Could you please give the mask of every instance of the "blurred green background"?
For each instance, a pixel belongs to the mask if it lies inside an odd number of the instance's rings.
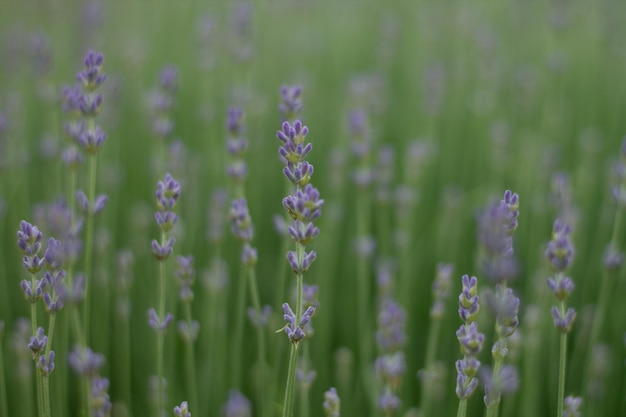
[[[28,317],[29,308],[20,293],[19,282],[23,277],[15,235],[21,219],[34,221],[36,207],[67,195],[67,170],[58,157],[64,143],[59,88],[73,84],[87,49],[101,51],[105,57],[105,101],[98,122],[109,136],[99,156],[97,193],[107,193],[110,202],[95,224],[103,243],[96,253],[90,346],[108,358],[103,374],[111,379],[112,415],[146,415],[149,408],[148,377],[154,373],[154,333],[147,325],[145,311],[156,303],[156,265],[148,246],[158,233],[153,221],[155,181],[164,177],[153,164],[159,146],[150,126],[149,94],[157,85],[162,67],[172,64],[180,73],[173,114],[174,134],[185,147],[167,168],[183,183],[176,254],[193,254],[199,272],[193,317],[204,324],[195,348],[201,404],[189,406],[194,416],[218,415],[230,389],[237,388],[254,398],[250,371],[256,357],[252,326],[246,323],[250,340],[242,354],[243,386],[229,387],[228,366],[213,368],[219,362],[230,363],[227,341],[235,311],[235,290],[239,276],[239,244],[233,241],[226,224],[220,252],[229,266],[229,280],[217,312],[207,304],[216,300],[202,283],[202,271],[208,269],[217,248],[206,239],[211,192],[231,186],[225,172],[229,157],[225,149],[227,107],[240,105],[246,113],[249,176],[246,187],[259,255],[257,270],[262,302],[273,307],[275,328],[268,330],[270,363],[278,378],[267,393],[280,411],[288,352],[288,338],[271,330],[282,327],[276,287],[285,264],[281,239],[273,228],[272,215],[284,213],[280,202],[286,191],[275,133],[280,127],[279,88],[283,84],[304,86],[302,118],[309,128],[315,174],[312,181],[327,201],[314,245],[319,257],[304,281],[320,284],[320,308],[314,320],[315,334],[307,342],[317,376],[310,393],[310,415],[322,415],[323,391],[340,383],[335,353],[344,346],[355,356],[354,375],[341,389],[343,415],[375,415],[362,385],[355,284],[357,258],[353,246],[359,207],[351,177],[354,166],[347,115],[357,108],[367,112],[375,149],[394,148],[390,193],[407,184],[416,198],[407,208],[397,199],[378,201],[374,186],[365,201],[372,213],[369,232],[377,241],[377,253],[368,262],[372,331],[376,318],[375,266],[381,259],[395,261],[396,296],[407,312],[407,369],[401,389],[402,414],[419,405],[420,385],[415,373],[424,365],[432,282],[437,261],[455,264],[454,283],[437,355],[448,368],[446,391],[437,400],[437,415],[454,415],[456,408],[454,361],[461,356],[454,332],[458,328],[457,297],[461,273],[481,276],[476,266],[476,214],[508,188],[520,194],[520,216],[514,246],[523,273],[512,285],[521,298],[520,391],[502,400],[509,416],[552,415],[556,406],[557,338],[548,309],[553,302],[544,282],[550,273],[543,255],[556,214],[551,191],[552,175],[562,171],[570,177],[576,256],[571,274],[577,286],[568,303],[580,312],[570,342],[566,392],[584,396],[592,415],[626,415],[624,369],[626,314],[621,298],[626,290],[623,274],[613,283],[610,309],[599,340],[607,346],[601,392],[592,399],[583,391],[589,327],[602,276],[602,252],[611,238],[615,208],[610,191],[616,180],[613,169],[626,128],[626,4],[620,0],[436,1],[195,1],[2,1],[0,10],[0,112],[7,120],[0,128],[0,319],[5,323],[3,343],[10,416],[31,416],[20,404],[34,397],[23,390],[34,383],[18,370],[19,354],[14,344],[18,317]],[[126,248],[134,253],[128,335],[116,316],[117,252]],[[52,379],[54,415],[78,415],[72,377],[60,352]],[[180,404],[186,393],[180,341],[172,330],[165,345],[170,404]],[[526,333],[523,318],[528,305],[540,306],[540,324]],[[524,357],[526,336],[536,331],[539,355]],[[481,389],[470,401],[470,416],[482,413]],[[411,235],[405,247],[392,240],[398,229]],[[421,143],[422,160],[411,155],[411,145]],[[59,351],[71,345],[71,333],[65,329],[66,344]],[[175,294],[170,295],[170,310],[176,312]],[[85,175],[79,175],[79,187],[86,187]],[[490,323],[482,328],[490,339]],[[369,161],[376,167],[376,150]]]

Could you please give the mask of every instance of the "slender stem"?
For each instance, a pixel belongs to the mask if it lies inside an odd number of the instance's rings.
[[[457,412],[457,417],[464,417],[466,416],[467,404],[467,399],[464,399],[460,400]]]
[[[156,413],[157,417],[160,417],[163,409],[163,391],[164,387],[163,383],[164,335],[165,329],[161,329],[157,331],[157,350],[156,355],[157,365],[157,384],[156,407]],[[159,263],[159,295],[158,314],[159,320],[165,320],[166,298],[166,267],[165,260],[161,260]],[[164,246],[167,238],[166,232],[162,231],[161,234],[161,245]]]
[[[90,207],[90,211],[87,216],[84,266],[85,278],[85,302],[83,315],[84,319],[83,323],[84,331],[87,340],[89,340],[90,321],[91,291],[89,291],[90,283],[92,280],[92,267],[93,237],[94,221],[96,173],[97,169],[97,160],[96,155],[89,155],[89,175],[88,198]]]
[[[420,404],[423,416],[429,416],[430,414],[431,387],[430,374],[433,370],[433,366],[435,358],[441,326],[441,319],[432,319],[432,325],[429,331],[428,340],[424,370],[426,372],[424,381],[422,383],[421,399]]]
[[[298,350],[298,343],[292,343],[291,348],[289,363],[288,374],[286,386],[283,410],[282,417],[292,417],[293,413],[295,382],[296,367]]]
[[[245,270],[242,266],[240,270],[239,286],[237,296],[237,306],[236,310],[237,316],[235,324],[235,329],[233,337],[233,348],[231,357],[232,383],[232,387],[239,387],[241,379],[242,347],[243,332],[245,312],[245,300],[247,281],[245,275]]]
[[[257,326],[258,360],[258,364],[257,391],[260,414],[262,416],[268,415],[266,389],[268,382],[267,377],[265,355],[265,340],[263,327]],[[253,305],[259,318],[262,312],[256,277],[255,267],[249,266],[248,269],[248,275],[250,283],[250,289]]]
[[[0,329],[0,415],[8,417],[8,401],[6,387],[6,378],[4,366],[4,359],[2,337],[2,329]]]
[[[43,417],[43,401],[44,401],[42,393],[42,376],[38,369],[38,363],[39,355],[37,355],[33,358],[34,360],[34,365],[36,377],[36,386],[38,406],[38,415]],[[30,306],[31,314],[31,328],[33,336],[37,336],[37,306],[35,302],[31,302],[31,308]],[[34,290],[36,287],[36,275],[31,273],[31,288]]]
[[[563,416],[564,399],[565,381],[566,360],[567,338],[567,333],[561,333],[560,342],[559,376],[558,395],[557,412],[556,416],[558,417]],[[561,310],[564,310],[564,303],[565,302],[561,301]]]
[[[197,385],[195,357],[194,340],[185,339],[187,363],[187,388],[189,391],[189,402],[195,406],[193,407],[198,407],[197,394]],[[191,304],[185,302],[184,307],[186,320],[190,327],[192,323]]]

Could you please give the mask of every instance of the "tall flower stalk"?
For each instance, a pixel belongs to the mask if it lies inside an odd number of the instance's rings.
[[[165,176],[163,181],[159,181],[157,185],[156,196],[157,211],[154,217],[161,232],[159,240],[152,240],[152,251],[159,263],[158,310],[151,308],[148,313],[149,317],[149,325],[157,332],[156,357],[157,384],[156,407],[156,415],[160,417],[164,404],[163,404],[165,393],[163,364],[164,356],[164,335],[165,331],[173,319],[172,314],[166,312],[166,297],[167,291],[166,268],[166,261],[173,252],[175,240],[169,233],[178,220],[178,216],[173,212],[181,193],[181,186],[168,172]]]
[[[547,247],[545,254],[554,273],[554,277],[547,279],[547,285],[557,300],[559,306],[553,306],[551,310],[555,326],[560,334],[558,391],[557,392],[557,416],[564,416],[565,396],[565,381],[567,346],[567,336],[571,329],[577,314],[573,308],[566,308],[566,301],[574,288],[574,283],[570,277],[564,275],[569,268],[573,259],[574,251],[570,236],[572,228],[567,224],[557,219],[553,224],[552,238]]]
[[[281,130],[277,132],[277,137],[283,143],[279,148],[279,153],[284,164],[283,173],[288,180],[295,186],[295,192],[283,199],[283,205],[294,222],[288,229],[289,234],[295,243],[295,251],[287,251],[287,259],[292,270],[296,276],[296,308],[294,312],[287,302],[282,305],[285,320],[287,324],[284,329],[291,342],[291,348],[283,409],[283,417],[291,417],[293,413],[296,369],[299,344],[305,336],[305,327],[311,319],[315,311],[315,307],[309,306],[303,313],[303,276],[316,258],[316,252],[312,250],[307,253],[306,248],[319,234],[319,230],[313,223],[321,214],[321,209],[324,203],[319,194],[318,190],[309,183],[314,167],[305,160],[312,148],[312,144],[305,142],[309,129],[297,119],[292,126],[289,122],[284,122]]]
[[[490,205],[482,214],[479,220],[479,240],[481,247],[480,266],[487,278],[496,284],[495,290],[487,300],[491,311],[496,320],[495,331],[497,338],[492,348],[493,366],[491,374],[487,372],[484,376],[485,395],[484,400],[487,410],[487,417],[498,417],[501,393],[510,392],[517,388],[517,374],[513,367],[504,367],[504,361],[508,353],[508,340],[516,330],[519,324],[518,316],[519,300],[507,286],[509,281],[517,276],[517,267],[513,249],[513,234],[518,227],[519,205],[519,196],[507,189],[500,203]]]
[[[431,324],[429,329],[425,362],[424,368],[418,374],[422,385],[420,406],[422,415],[426,416],[430,415],[430,405],[440,379],[437,365],[435,360],[441,329],[442,322],[445,315],[445,305],[450,293],[451,281],[451,277],[453,270],[453,265],[440,263],[437,266],[437,273],[432,285],[433,302],[430,311]]]
[[[478,357],[484,342],[484,335],[478,331],[477,319],[480,307],[479,302],[477,277],[472,276],[471,278],[466,274],[462,276],[462,290],[459,296],[459,315],[463,323],[457,331],[456,335],[459,342],[463,359],[456,361],[457,376],[455,393],[459,399],[459,404],[457,412],[457,417],[466,417],[467,401],[477,388],[479,382],[477,376],[481,364]]]

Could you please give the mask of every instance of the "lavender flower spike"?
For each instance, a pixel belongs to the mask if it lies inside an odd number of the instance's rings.
[[[331,387],[329,390],[324,393],[324,399],[323,407],[327,417],[340,417],[340,399],[335,388]]]
[[[293,344],[296,344],[305,337],[304,327],[309,323],[316,310],[314,306],[309,306],[302,315],[297,325],[296,323],[297,319],[296,316],[288,303],[284,303],[282,307],[284,315],[284,319],[288,324],[284,328],[285,332]]]
[[[191,417],[191,414],[188,409],[188,405],[187,401],[182,401],[184,402],[181,402],[180,406],[175,406],[173,410],[175,415],[178,417]]]

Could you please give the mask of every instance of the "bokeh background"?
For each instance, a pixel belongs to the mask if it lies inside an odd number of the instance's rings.
[[[626,287],[622,272],[610,283],[609,309],[598,340],[602,347],[594,356],[587,342],[603,276],[602,254],[616,229],[618,247],[624,248],[611,189],[619,180],[614,169],[626,129],[626,4],[619,0],[389,1],[270,0],[266,1],[2,1],[0,7],[0,301],[7,408],[12,416],[33,417],[34,383],[32,364],[20,348],[19,319],[30,314],[18,283],[25,276],[15,239],[20,220],[37,221],[47,204],[67,196],[67,168],[59,157],[66,143],[60,88],[73,84],[88,49],[105,54],[104,105],[98,121],[109,137],[98,156],[97,192],[109,195],[108,207],[97,217],[90,346],[108,359],[101,373],[111,380],[112,416],[150,415],[149,377],[154,373],[154,333],[147,324],[146,311],[156,303],[157,263],[150,252],[150,241],[159,235],[153,220],[155,183],[169,170],[183,184],[175,254],[193,254],[198,275],[192,313],[202,326],[195,346],[197,381],[185,380],[182,345],[174,329],[167,334],[165,359],[171,407],[185,399],[189,384],[196,384],[201,400],[189,406],[194,416],[220,415],[231,388],[255,398],[252,374],[256,358],[254,329],[246,322],[240,387],[231,386],[229,344],[236,307],[240,244],[231,237],[225,213],[224,238],[217,244],[208,237],[214,191],[233,189],[226,175],[226,109],[239,106],[245,113],[249,176],[245,185],[258,251],[257,274],[262,302],[274,310],[268,335],[269,363],[277,378],[264,390],[278,416],[282,405],[289,340],[273,331],[283,326],[277,294],[292,287],[290,274],[285,288],[276,288],[286,268],[283,240],[274,228],[273,215],[283,213],[281,202],[286,190],[275,134],[281,125],[280,85],[302,85],[303,109],[299,117],[309,126],[315,172],[312,180],[326,202],[314,245],[319,257],[304,279],[319,286],[319,309],[314,319],[315,335],[306,340],[315,377],[305,406],[312,416],[322,415],[323,392],[336,385],[342,398],[342,415],[377,415],[366,381],[365,352],[376,352],[375,341],[365,350],[358,332],[357,284],[369,286],[367,318],[373,335],[377,324],[376,278],[379,265],[392,263],[395,296],[407,313],[406,371],[399,393],[403,403],[397,415],[416,412],[422,388],[416,374],[423,366],[430,320],[431,288],[438,261],[454,264],[453,284],[438,345],[437,359],[445,363],[445,381],[436,399],[436,416],[456,414],[454,361],[459,358],[457,302],[461,274],[477,275],[476,218],[481,209],[510,189],[520,195],[520,218],[513,246],[522,271],[512,286],[520,298],[521,335],[514,359],[520,374],[520,390],[503,399],[503,416],[552,416],[556,407],[558,338],[549,311],[553,301],[544,281],[551,274],[543,253],[556,215],[554,175],[567,176],[566,199],[574,230],[575,261],[570,273],[577,286],[568,303],[579,311],[570,339],[566,392],[585,397],[586,415],[626,415],[625,354],[626,312],[622,300]],[[57,368],[51,378],[53,415],[82,415],[76,380],[65,359],[73,338],[61,311],[58,321]],[[165,66],[178,69],[178,85],[172,109],[174,136],[164,147],[152,129],[154,118],[149,99]],[[356,162],[349,119],[355,110],[366,114],[375,181],[365,192],[352,181]],[[376,249],[366,257],[358,255],[357,217],[364,210],[370,213],[366,236],[376,242]],[[134,254],[129,283],[120,284],[119,254],[124,249]],[[228,279],[216,288],[210,274],[217,253],[226,261]],[[598,390],[586,393],[585,368],[597,369]],[[470,415],[482,414],[482,390],[470,400]],[[525,328],[524,316],[530,305],[540,318]],[[178,312],[173,277],[168,309]],[[128,313],[119,314],[119,299],[127,300]],[[86,173],[78,174],[78,187],[86,187]],[[157,160],[162,149],[166,149],[165,166]],[[491,338],[489,316],[482,330]]]

